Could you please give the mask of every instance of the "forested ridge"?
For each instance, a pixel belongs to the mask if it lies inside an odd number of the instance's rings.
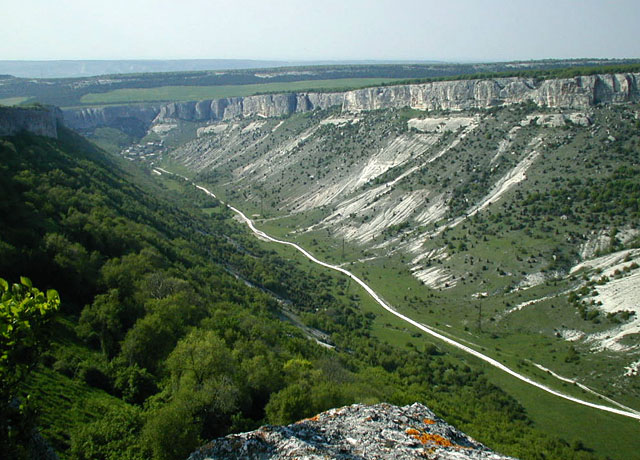
[[[19,382],[2,392],[2,420],[10,418],[21,423],[1,424],[1,448],[11,459],[27,456],[34,425],[63,459],[180,459],[211,438],[232,432],[252,429],[264,423],[289,423],[329,408],[357,402],[407,404],[420,400],[454,425],[500,452],[524,458],[593,458],[580,440],[557,440],[538,432],[517,402],[476,371],[428,343],[399,349],[375,339],[370,333],[371,314],[365,316],[359,307],[359,298],[342,279],[315,269],[303,269],[298,263],[266,250],[247,233],[218,202],[176,181],[171,190],[162,187],[132,165],[110,156],[71,131],[61,129],[59,141],[25,134],[0,139],[0,277],[15,284],[25,275],[41,292],[55,287],[61,298],[58,314],[42,326],[39,359],[31,355]],[[282,302],[330,337],[334,350],[316,344],[293,325],[278,318]]]

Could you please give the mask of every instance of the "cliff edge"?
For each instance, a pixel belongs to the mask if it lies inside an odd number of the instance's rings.
[[[519,77],[447,81],[366,88],[342,92],[315,93],[311,92],[260,95],[163,104],[118,106],[107,106],[99,108],[78,108],[64,110],[65,124],[72,129],[89,130],[102,126],[119,127],[124,124],[138,123],[147,128],[153,123],[174,120],[205,122],[252,116],[271,117],[287,116],[291,114],[338,106],[345,112],[356,112],[380,109],[408,107],[421,110],[452,110],[485,109],[521,103],[533,103],[541,107],[576,109],[585,109],[595,105],[639,101],[640,95],[638,88],[639,73],[580,76],[572,78],[541,80]]]
[[[218,438],[190,455],[189,460],[234,460],[245,459],[278,460],[304,458],[310,460],[331,459],[352,460],[377,459],[393,459],[405,460],[418,458],[459,460],[468,459],[504,460],[512,458],[497,454],[440,419],[424,405],[417,403],[407,406],[399,407],[384,403],[371,406],[355,405],[330,410],[288,426],[264,426],[255,431]]]
[[[57,129],[59,123],[62,119],[62,113],[58,108],[52,107],[31,107],[27,108],[17,107],[8,107],[0,106],[0,136],[4,136],[15,135],[22,131],[26,131],[34,134],[57,139],[58,135]]]

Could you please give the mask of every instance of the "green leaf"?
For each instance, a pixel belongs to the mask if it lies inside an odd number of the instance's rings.
[[[2,278],[0,278],[0,287],[4,293],[5,292],[8,290],[9,286],[7,282],[7,281]]]
[[[49,289],[46,293],[48,303],[49,302],[54,302],[59,301],[59,295],[57,291],[53,289]]]
[[[21,284],[22,284],[30,288],[32,288],[32,283],[30,279],[26,277],[21,276],[20,279]]]

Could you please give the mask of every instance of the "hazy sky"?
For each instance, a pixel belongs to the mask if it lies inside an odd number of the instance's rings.
[[[640,0],[381,0],[101,0],[0,0],[2,15],[0,31],[0,59],[152,59],[219,58],[295,60],[353,59],[442,60],[502,60],[579,57],[640,57]]]

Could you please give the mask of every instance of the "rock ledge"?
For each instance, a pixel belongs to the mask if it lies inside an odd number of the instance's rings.
[[[368,459],[484,459],[499,460],[512,458],[497,454],[446,423],[423,405],[416,403],[409,406],[399,407],[388,404],[380,404],[369,406],[359,404],[330,410],[288,426],[264,426],[252,432],[238,434],[216,439],[190,455],[189,460],[228,459],[306,459],[310,460],[323,459],[359,460]]]

